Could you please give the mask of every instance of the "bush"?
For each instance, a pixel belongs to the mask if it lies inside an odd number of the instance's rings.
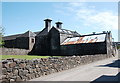
[[[3,27],[0,26],[0,47],[3,47],[4,43],[3,38],[2,40],[3,34],[3,30],[4,32]]]
[[[117,49],[120,49],[120,45],[119,46],[118,44]]]

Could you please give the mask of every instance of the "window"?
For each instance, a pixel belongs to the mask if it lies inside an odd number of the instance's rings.
[[[32,39],[31,42],[34,43],[34,39]]]

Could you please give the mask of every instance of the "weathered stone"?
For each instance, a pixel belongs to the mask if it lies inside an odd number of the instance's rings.
[[[10,82],[14,82],[16,80],[14,79],[10,79]]]
[[[16,68],[14,71],[13,69],[13,74],[16,75],[18,75],[18,70]]]
[[[20,63],[19,66],[21,68],[25,68],[26,64],[24,63]]]
[[[19,76],[23,76],[24,74],[23,70],[21,69],[19,69],[18,72]]]
[[[10,72],[8,73],[12,72],[12,68],[7,68],[7,72]]]
[[[2,82],[0,83],[9,83],[9,80],[7,79],[2,79]]]
[[[15,58],[8,58],[7,60],[11,61],[12,63],[13,61],[13,59]]]
[[[21,60],[19,59],[17,59],[13,62],[16,62],[16,64],[20,64],[21,62]]]
[[[41,62],[39,65],[38,63],[39,68],[42,68],[43,66]]]
[[[11,68],[16,66],[16,63],[15,62],[11,62],[10,64],[9,62],[9,67],[11,67]]]
[[[22,78],[19,76],[17,76],[15,81],[22,81]]]
[[[3,80],[4,79],[6,78],[6,75],[3,75],[1,76]]]
[[[43,61],[47,61],[49,59],[43,58],[40,59]]]
[[[26,76],[28,80],[32,79],[30,74],[26,74]]]
[[[37,73],[36,69],[33,69],[33,73]]]
[[[32,64],[31,67],[33,69],[37,68],[35,66],[37,65]]]
[[[15,69],[19,69],[20,67],[16,64],[17,65],[13,68]]]
[[[28,70],[23,70],[23,74],[24,73],[23,75],[29,74],[28,73]]]
[[[25,59],[24,61],[22,58],[21,63],[25,63]]]
[[[25,67],[28,71],[30,69],[30,65],[26,65],[26,67]]]
[[[36,65],[34,66],[37,68],[40,66]]]
[[[39,77],[42,76],[42,73],[40,72],[38,72]]]
[[[46,65],[45,69],[47,70],[48,68]]]
[[[92,56],[93,55],[89,56],[87,55],[85,56],[71,56],[67,57],[55,58],[54,57],[49,59],[44,59],[40,60],[42,59],[26,60],[19,59],[15,60],[14,59],[12,60],[5,60],[2,64],[3,66],[2,71],[4,75],[2,75],[4,80],[7,79],[9,81],[15,81],[13,80],[17,81],[16,80],[22,81],[22,80],[24,81],[39,77],[43,75],[47,75],[52,73],[59,72],[63,70],[69,69],[77,66],[83,64],[85,64],[95,61],[106,58],[107,56],[102,55]]]
[[[7,62],[6,64],[2,64],[2,67],[5,68],[9,68],[9,64]]]
[[[7,64],[9,62],[6,60],[2,60],[2,64]]]
[[[7,73],[6,78],[11,78],[13,75],[12,71],[11,73]]]
[[[26,62],[27,65],[32,65],[33,63],[33,61],[31,60],[27,60],[27,64]]]
[[[18,62],[19,59],[13,59],[13,62]]]
[[[33,73],[33,69],[30,68],[28,71],[29,73]]]
[[[39,72],[40,72],[40,68],[36,68],[36,71]]]
[[[45,75],[48,75],[49,73],[49,71],[47,71],[46,70]]]
[[[27,81],[27,77],[26,76],[22,76],[22,81]]]
[[[0,80],[2,80],[2,75],[0,75]],[[5,75],[4,75],[5,77],[7,76]]]
[[[35,73],[32,73],[31,76],[32,79],[35,78]]]
[[[38,64],[38,61],[35,59],[33,59],[33,64]]]
[[[17,78],[17,74],[16,76],[12,76],[11,79],[16,79]]]
[[[29,51],[30,50],[22,49],[12,48],[0,48],[0,51],[2,49],[2,55],[27,55]]]
[[[38,73],[35,73],[35,77],[38,78],[39,77]]]
[[[7,69],[6,68],[2,68],[2,74],[5,75],[7,74]]]

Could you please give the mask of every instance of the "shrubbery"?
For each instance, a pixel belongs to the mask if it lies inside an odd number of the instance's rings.
[[[4,32],[3,27],[0,26],[0,47],[3,47],[4,43],[4,41],[2,40],[3,34],[3,30]]]
[[[118,44],[117,49],[120,49],[120,46]]]

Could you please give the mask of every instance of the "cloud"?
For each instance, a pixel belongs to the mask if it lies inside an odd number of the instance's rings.
[[[91,21],[92,19],[95,24],[96,22],[101,24],[104,28],[108,29],[113,30],[111,29],[116,30],[118,29],[118,16],[113,15],[113,13],[111,12],[102,12],[95,15],[96,16],[91,16],[90,19]],[[106,27],[104,27],[104,26],[105,26]]]
[[[79,3],[71,2],[73,3],[69,3],[65,6],[64,6],[62,11],[67,12],[69,13],[67,14],[74,14],[75,19],[82,21],[84,24],[84,26],[88,27],[92,27],[95,28],[93,27],[103,30],[118,30],[118,16],[114,14],[116,13],[112,11],[107,10],[109,11],[102,11],[96,10],[95,6],[94,5],[92,6],[89,5],[89,6],[85,3]]]
[[[98,27],[98,28],[104,30],[102,29],[109,30],[117,30],[118,28],[118,16],[113,15],[113,13],[111,12],[99,12],[95,14],[93,14],[97,11],[86,10],[82,10],[82,12],[80,9],[80,13],[78,10],[77,16],[78,18],[83,20],[85,25],[91,26]],[[96,25],[98,26],[95,26]]]
[[[64,15],[69,16],[69,14],[61,10],[56,10],[57,13]]]
[[[85,4],[81,2],[82,3],[76,2],[71,2],[67,5],[69,5],[73,7],[84,7],[85,5]]]

